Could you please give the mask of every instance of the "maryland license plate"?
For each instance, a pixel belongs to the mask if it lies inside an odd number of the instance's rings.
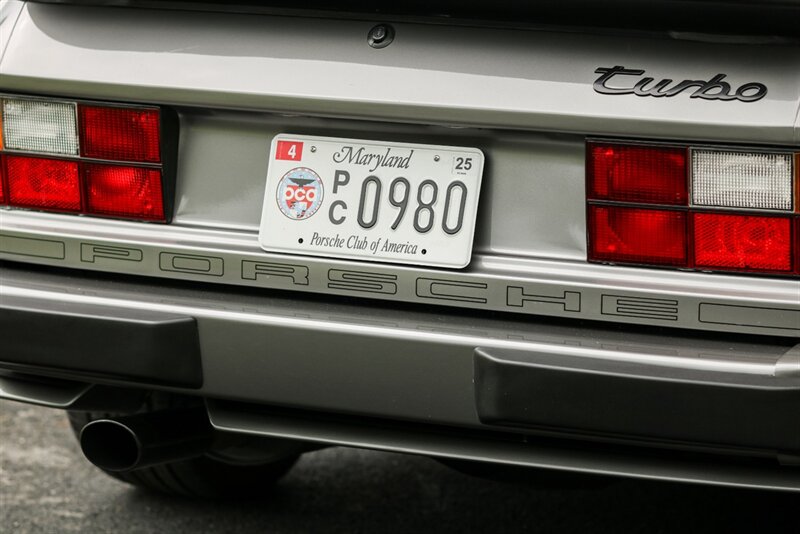
[[[470,262],[484,159],[482,152],[476,148],[413,144],[281,134],[274,139],[271,147],[259,236],[260,245],[264,250],[272,252],[453,268],[463,268]]]

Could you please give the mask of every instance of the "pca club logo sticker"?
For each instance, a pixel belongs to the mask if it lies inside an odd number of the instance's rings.
[[[282,177],[277,187],[277,202],[282,213],[287,217],[294,220],[302,220],[310,218],[320,208],[324,193],[322,180],[316,172],[308,168],[299,167],[291,170]]]

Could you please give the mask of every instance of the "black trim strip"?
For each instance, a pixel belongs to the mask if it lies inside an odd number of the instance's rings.
[[[40,369],[56,370],[75,378],[102,377],[178,387],[199,388],[204,384],[197,322],[191,317],[158,313],[104,308],[100,309],[70,305],[69,310],[36,308],[21,303],[11,296],[0,301],[0,336],[3,348],[0,354],[0,368],[33,371]]]
[[[481,421],[485,424],[554,429],[599,435],[625,436],[656,441],[712,444],[761,449],[797,454],[800,450],[800,375],[774,376],[696,370],[541,353],[479,349],[475,351],[475,388],[477,412]]]

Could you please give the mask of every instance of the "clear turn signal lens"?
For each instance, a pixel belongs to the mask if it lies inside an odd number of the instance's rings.
[[[6,98],[2,100],[3,110],[3,148],[10,151],[16,150],[36,153],[58,155],[78,155],[78,141],[76,115],[76,104],[62,102],[31,99]]]
[[[787,153],[770,153],[700,150],[692,150],[692,200],[694,205],[699,206],[788,211],[792,211],[792,186],[793,168],[792,155]]]

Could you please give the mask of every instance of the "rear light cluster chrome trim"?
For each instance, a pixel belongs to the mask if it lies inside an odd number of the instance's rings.
[[[797,277],[800,272],[800,156],[796,150],[635,141],[591,138],[586,144],[587,254],[589,262],[716,272]],[[737,162],[756,178],[745,180],[740,176],[728,182],[737,185],[762,179],[762,191],[733,191],[750,200],[735,199],[740,205],[729,206],[697,203],[694,192],[696,160],[700,154],[729,158],[734,166],[736,157],[754,160]],[[768,159],[761,156],[772,156],[782,174],[763,179],[758,176],[758,160]],[[712,177],[706,184],[721,183],[725,178]],[[682,176],[676,176],[682,160],[685,166]],[[781,192],[777,199],[774,186],[777,182]],[[633,221],[635,212],[645,223]],[[763,207],[770,203],[779,207]]]
[[[174,196],[178,133],[178,116],[169,109],[147,105],[114,103],[0,93],[0,207],[162,223],[170,223]],[[52,125],[38,113],[29,122],[31,133],[20,133],[20,124],[15,124],[15,131],[9,131],[3,111],[14,105],[71,108],[74,130],[60,126],[52,134]],[[73,138],[61,143],[71,150],[47,150],[48,145],[60,146],[57,141],[69,136]],[[39,167],[42,175],[30,176],[30,169]],[[37,135],[43,137],[46,142],[29,141]],[[47,135],[60,138],[48,144]],[[60,197],[61,192],[70,198]]]

